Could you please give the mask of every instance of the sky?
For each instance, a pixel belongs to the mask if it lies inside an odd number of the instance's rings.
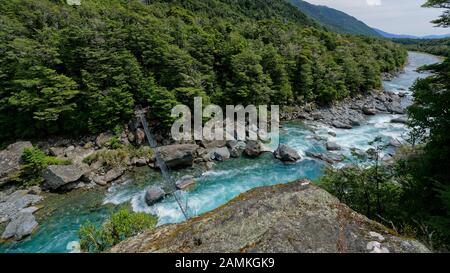
[[[439,9],[420,7],[426,0],[305,0],[309,3],[323,5],[337,9],[355,17],[372,27],[378,28],[384,31],[396,34],[406,34],[419,36],[450,33],[450,29],[440,28],[435,27],[430,21],[437,18],[443,11]]]

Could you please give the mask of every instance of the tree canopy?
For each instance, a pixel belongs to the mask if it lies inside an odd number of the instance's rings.
[[[450,61],[448,57],[441,63],[422,68],[433,72],[433,76],[418,80],[413,87],[415,103],[409,109],[414,138],[423,139],[426,144],[422,156],[410,158],[406,163],[407,170],[415,182],[412,185],[410,195],[415,200],[416,206],[411,207],[413,214],[419,216],[436,230],[441,239],[450,242],[450,134]],[[450,4],[448,0],[430,0],[424,6],[446,8],[440,19],[434,22],[438,25],[446,27],[450,25],[450,20],[448,16],[450,9]]]
[[[156,122],[169,122],[170,108],[177,103],[185,103],[188,96],[198,94],[216,104],[256,104],[271,103],[284,105],[314,101],[324,104],[372,89],[381,88],[380,73],[398,69],[406,62],[406,52],[400,45],[370,37],[359,37],[328,32],[284,0],[212,0],[208,1],[192,0],[143,1],[133,0],[82,0],[80,6],[71,6],[60,0],[12,0],[0,2],[0,141],[16,138],[41,137],[56,134],[72,135],[98,133],[130,120],[136,105],[151,108],[150,118]]]

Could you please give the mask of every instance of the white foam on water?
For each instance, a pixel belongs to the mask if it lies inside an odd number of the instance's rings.
[[[135,194],[135,193],[130,192],[127,190],[121,190],[120,188],[116,188],[115,190],[109,191],[105,198],[103,202],[103,204],[108,204],[119,205],[128,202],[132,199]]]
[[[222,176],[231,174],[236,172],[233,170],[211,170],[203,173],[202,176],[207,177]]]

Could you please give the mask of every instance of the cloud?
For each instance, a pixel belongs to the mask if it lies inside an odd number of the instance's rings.
[[[367,4],[367,5],[372,6],[381,6],[381,0],[366,0]]]

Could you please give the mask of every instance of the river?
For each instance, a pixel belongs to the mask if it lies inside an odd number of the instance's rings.
[[[271,154],[266,154],[257,159],[236,159],[217,164],[212,171],[204,172],[198,169],[185,170],[171,173],[175,178],[190,174],[196,176],[197,188],[183,194],[183,200],[188,206],[189,216],[198,215],[214,209],[226,203],[241,193],[256,187],[285,183],[304,178],[314,180],[322,175],[324,163],[305,157],[305,151],[325,152],[325,148],[320,138],[326,138],[341,145],[343,149],[337,153],[344,155],[346,159],[336,167],[355,162],[351,152],[353,147],[364,151],[372,147],[367,143],[379,136],[386,141],[392,138],[402,140],[407,136],[408,130],[405,125],[389,123],[392,119],[400,116],[384,114],[368,118],[364,124],[351,130],[342,130],[311,123],[290,122],[283,124],[280,134],[280,142],[287,144],[297,150],[302,156],[302,160],[294,164],[284,164],[274,159]],[[167,199],[149,208],[144,201],[145,190],[149,185],[162,183],[160,174],[142,167],[132,174],[125,183],[112,186],[106,191],[101,189],[48,196],[44,202],[44,209],[36,214],[39,225],[38,232],[21,242],[0,245],[0,252],[68,252],[70,243],[77,240],[77,232],[80,225],[87,221],[99,224],[120,205],[129,205],[135,211],[157,214],[159,218],[159,224],[179,222],[185,220],[173,197]],[[405,105],[411,102],[411,98],[409,89],[418,77],[427,77],[428,73],[419,73],[415,70],[422,65],[435,63],[441,61],[438,57],[421,53],[410,52],[408,64],[404,72],[390,81],[382,82],[386,92],[407,92],[408,96],[404,101]],[[331,136],[328,132],[334,132],[336,136]]]

